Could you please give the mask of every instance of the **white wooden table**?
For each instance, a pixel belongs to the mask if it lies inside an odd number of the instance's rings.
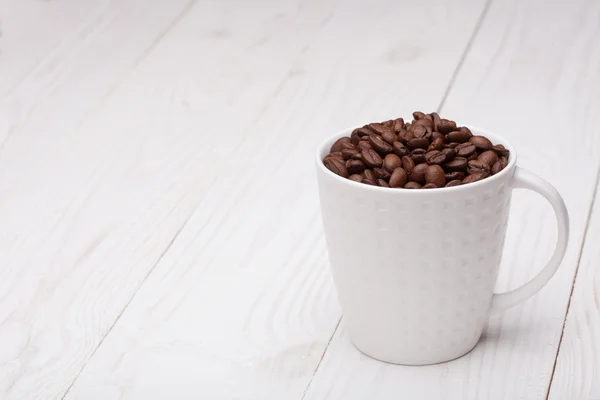
[[[347,399],[600,399],[600,200],[595,201],[600,163],[600,1],[487,0],[366,1],[352,0],[254,1],[246,0],[1,0],[0,16],[0,394],[2,399]],[[487,128],[506,136],[519,150],[520,164],[552,182],[562,193],[570,211],[572,235],[568,255],[549,285],[533,298],[490,322],[482,341],[471,353],[453,362],[427,367],[405,367],[380,363],[358,353],[348,341],[330,274],[320,218],[312,154],[318,143],[337,129],[408,114],[418,109]],[[520,191],[515,193],[498,291],[513,288],[535,274],[548,259],[556,237],[552,211],[540,196]]]

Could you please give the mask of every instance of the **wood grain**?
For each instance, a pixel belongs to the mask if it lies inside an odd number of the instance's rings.
[[[582,253],[560,349],[548,398],[554,400],[567,399],[600,399],[600,270],[597,265],[600,258],[600,249],[597,244],[600,236],[600,201],[598,197],[598,188],[596,188],[596,196]]]
[[[573,279],[596,180],[600,149],[596,136],[588,132],[600,123],[597,110],[600,100],[600,47],[594,45],[598,39],[598,4],[591,2],[565,3],[494,1],[442,109],[443,115],[489,129],[506,137],[519,151],[519,164],[549,180],[564,195],[571,217],[571,240],[568,253],[558,273],[538,295],[491,321],[481,343],[467,356],[450,363],[420,368],[414,368],[378,363],[354,351],[341,324],[307,393],[306,399],[393,399],[400,395],[416,399],[525,399],[544,398],[548,389]],[[549,206],[534,194],[515,192],[501,272],[497,284],[497,290],[502,291],[519,286],[540,269],[549,256],[556,237],[554,218]],[[576,181],[572,171],[577,171]]]
[[[197,121],[198,140],[213,142],[220,156],[211,160],[216,176],[198,208],[74,384],[66,399],[202,398],[219,399],[301,399],[341,317],[328,270],[312,164],[316,145],[335,130],[375,118],[384,118],[408,112],[415,106],[432,109],[439,102],[484,5],[477,0],[451,4],[434,1],[416,3],[343,1],[336,4],[325,24],[301,53],[264,108],[254,114],[254,123],[239,130],[221,122],[218,138],[201,130],[206,117]],[[220,86],[237,75],[222,62],[223,74],[212,71],[206,78],[207,91],[197,95],[208,103],[210,93],[221,93]],[[424,28],[418,19],[404,19],[404,29],[413,33],[409,40],[396,29],[398,15],[422,15],[428,13],[433,23]],[[181,35],[160,49],[166,51],[176,43],[191,43],[182,22]],[[222,103],[214,106],[222,121],[237,120],[237,114],[225,112]],[[250,91],[236,97],[250,108],[257,97]],[[254,62],[271,63],[276,53],[266,52],[254,57]],[[284,49],[291,38],[271,37],[270,44]],[[450,21],[456,25],[451,34],[442,35]],[[197,27],[199,15],[190,15],[190,23]],[[182,65],[181,55],[173,58],[173,65]],[[230,14],[227,18],[241,18],[241,11]],[[216,83],[207,80],[216,76],[223,79]],[[197,176],[205,178],[206,171],[197,171]],[[239,87],[240,82],[232,82],[231,88]],[[316,2],[298,8],[318,6]],[[207,126],[217,129],[215,121]]]
[[[328,3],[308,5],[301,11],[289,3],[268,2],[256,9],[255,4],[203,2],[193,10],[193,17],[184,24],[178,25],[192,9],[189,1],[166,2],[128,1],[111,8],[65,50],[35,68],[6,97],[10,129],[0,153],[0,222],[1,230],[0,305],[0,392],[5,398],[50,399],[61,398],[151,270],[217,179],[219,171],[207,172],[229,151],[230,143],[219,140],[224,122],[236,117],[229,130],[239,138],[263,107],[327,15]],[[269,43],[274,36],[282,41]]]

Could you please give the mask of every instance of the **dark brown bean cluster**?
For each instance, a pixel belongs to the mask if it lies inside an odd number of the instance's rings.
[[[501,144],[493,144],[487,137],[475,135],[466,127],[458,127],[454,121],[440,118],[437,113],[425,114],[421,112],[414,112],[412,121],[406,124],[402,118],[378,123],[372,123],[354,130],[350,137],[342,137],[331,146],[330,153],[324,157],[323,163],[331,171],[345,178],[366,184],[395,188],[418,189],[449,187],[475,182],[496,174],[506,167],[508,163],[509,151]]]

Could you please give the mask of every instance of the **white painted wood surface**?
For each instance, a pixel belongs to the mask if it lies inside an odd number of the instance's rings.
[[[600,10],[597,2],[562,3],[469,0],[412,2],[387,0],[273,1],[31,1],[4,0],[0,8],[0,385],[0,398],[15,399],[364,399],[460,399],[545,398],[551,378],[599,166],[598,115],[600,104]],[[331,278],[321,229],[312,162],[314,147],[335,129],[440,106],[446,116],[495,130],[508,138],[519,148],[519,163],[551,181],[565,196],[572,218],[571,246],[564,265],[546,289],[533,299],[491,322],[485,338],[472,353],[451,363],[419,369],[382,364],[359,354],[347,341]],[[599,260],[589,241],[598,236],[592,224],[574,297],[550,396],[557,399],[598,397],[597,351],[598,314],[592,314],[594,289],[585,283]],[[551,210],[538,196],[517,192],[498,290],[514,287],[535,273],[549,254],[555,235]],[[539,149],[540,142],[564,133],[570,139]]]

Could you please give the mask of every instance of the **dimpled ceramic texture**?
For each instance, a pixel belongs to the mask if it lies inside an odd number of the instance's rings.
[[[470,351],[477,343],[487,322],[504,244],[511,199],[511,182],[516,169],[514,148],[486,131],[487,136],[495,143],[501,143],[511,150],[509,165],[497,175],[475,183],[451,188],[418,190],[378,188],[344,179],[319,166],[317,170],[322,216],[333,276],[347,331],[352,342],[360,351],[374,358],[393,363],[415,365],[438,363],[456,358]],[[346,131],[324,143],[317,156],[318,164],[335,139],[351,132]]]

